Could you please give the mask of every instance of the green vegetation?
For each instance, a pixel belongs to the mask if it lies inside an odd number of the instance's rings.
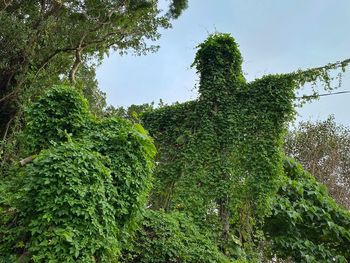
[[[124,252],[124,257],[122,262],[150,262],[189,262],[187,263],[196,262],[229,262],[229,260],[221,253],[216,245],[192,221],[184,215],[178,212],[168,213],[161,211],[156,211],[148,210],[144,216],[141,227],[138,230],[135,235],[134,241],[130,250]]]
[[[320,78],[324,80],[326,90],[331,88],[327,71],[333,68],[336,64],[320,68],[280,75],[269,75],[249,83],[245,81],[241,68],[242,58],[234,39],[226,34],[211,35],[204,43],[199,45],[194,64],[200,76],[199,90],[200,94],[198,100],[176,105],[163,107],[143,114],[142,121],[154,139],[158,150],[156,175],[158,180],[153,191],[151,202],[156,209],[163,209],[167,211],[182,211],[194,218],[195,222],[206,231],[211,231],[215,241],[226,255],[237,258],[237,243],[241,244],[241,249],[246,252],[246,259],[250,262],[259,261],[260,256],[258,244],[265,238],[262,227],[265,223],[265,217],[270,214],[279,188],[284,185],[284,173],[283,166],[284,156],[282,146],[288,123],[294,117],[294,107],[295,91],[300,85]]]
[[[11,208],[2,212],[7,215],[15,208],[11,218],[6,222],[11,232],[16,234],[16,238],[5,243],[6,250],[1,250],[5,254],[11,254],[7,257],[14,257],[13,248],[17,248],[16,254],[21,251],[19,256],[23,261],[27,256],[32,258],[34,262],[95,262],[94,258],[98,258],[102,262],[110,262],[118,252],[118,245],[117,230],[115,218],[115,211],[110,201],[116,190],[113,186],[110,172],[103,164],[102,156],[88,150],[84,146],[77,143],[67,142],[41,152],[32,164],[19,171],[22,178],[13,178],[16,182],[21,184],[20,191],[16,199],[10,201]],[[14,219],[16,224],[12,225]]]
[[[88,111],[87,102],[73,87],[57,86],[50,90],[27,110],[27,125],[23,132],[17,135],[24,153],[31,152],[33,161],[26,164],[22,167],[17,165],[18,161],[13,163],[1,183],[2,196],[0,202],[0,236],[0,258],[5,262],[15,262],[17,258],[22,262],[27,262],[31,259],[36,262],[112,262],[118,259],[119,251],[126,243],[135,228],[139,213],[143,210],[150,187],[153,164],[152,160],[155,150],[153,143],[141,126],[122,119],[115,118],[96,120]]]
[[[229,34],[215,34],[199,45],[194,64],[200,76],[199,90],[200,95],[197,100],[153,109],[153,105],[134,106],[127,111],[111,109],[96,117],[95,107],[90,108],[84,90],[79,86],[54,85],[26,106],[18,129],[0,143],[2,159],[0,190],[0,262],[242,262],[263,262],[274,257],[302,262],[350,262],[350,213],[337,204],[328,194],[326,188],[319,183],[294,160],[285,156],[283,146],[288,124],[294,117],[295,90],[305,83],[323,80],[326,90],[332,89],[329,70],[345,67],[349,61],[330,64],[324,67],[280,75],[272,75],[247,83],[242,73],[242,58],[235,40]],[[176,17],[187,1],[174,1],[169,10]],[[142,125],[149,130],[151,138]]]
[[[312,175],[303,170],[302,166],[291,159],[286,158],[284,166],[286,181],[280,189],[276,199],[272,214],[266,221],[264,229],[268,237],[271,238],[272,250],[282,258],[292,257],[297,262],[347,262],[350,258],[349,248],[350,244],[350,212],[342,208],[328,195],[325,187],[316,181]]]
[[[326,186],[331,196],[340,204],[349,210],[350,208],[350,200],[348,197],[350,193],[350,128],[336,123],[333,116],[331,116],[323,121],[319,121],[314,123],[310,122],[301,122],[297,128],[287,134],[284,147],[287,155],[291,156],[301,163],[303,167],[307,170],[320,182]]]
[[[18,127],[14,124],[21,115],[24,103],[29,99],[35,98],[53,85],[68,82],[75,85],[81,89],[88,100],[95,114],[101,114],[101,108],[106,105],[104,94],[98,90],[95,75],[96,66],[101,62],[104,56],[109,54],[111,49],[123,54],[130,51],[139,55],[155,51],[159,47],[153,43],[160,38],[159,29],[171,27],[172,20],[179,17],[183,10],[187,8],[187,0],[169,0],[169,9],[162,13],[158,0],[128,0],[124,1],[118,0],[62,0],[58,1],[50,0],[8,0],[0,2],[0,56],[0,138],[5,137]]]

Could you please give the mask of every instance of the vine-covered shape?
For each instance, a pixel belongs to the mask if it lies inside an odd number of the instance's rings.
[[[26,123],[25,132],[32,151],[37,151],[48,147],[57,142],[67,141],[67,137],[71,136],[75,137],[80,135],[85,126],[90,114],[87,100],[83,96],[79,91],[69,86],[60,85],[53,87],[36,101],[29,106],[26,111],[25,118]]]

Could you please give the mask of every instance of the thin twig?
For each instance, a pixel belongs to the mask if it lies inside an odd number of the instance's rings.
[[[6,8],[12,4],[13,0],[8,1],[8,2],[5,0],[1,1],[4,3],[1,4],[1,8],[0,11],[4,11]]]
[[[5,97],[0,98],[0,102],[1,102],[12,96],[16,93],[16,90],[13,90],[13,91],[4,96]]]
[[[7,136],[10,125],[13,119],[14,118],[11,118],[6,125],[6,127],[3,138],[3,140],[4,142]]]

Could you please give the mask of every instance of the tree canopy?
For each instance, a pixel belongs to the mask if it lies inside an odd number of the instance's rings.
[[[349,193],[350,175],[350,132],[349,127],[336,123],[333,115],[325,120],[313,123],[309,121],[301,123],[286,136],[285,149],[286,153],[300,162],[306,170],[316,177],[318,181],[326,185],[332,197],[340,204],[349,209],[350,207]]]
[[[187,6],[187,0],[176,0],[170,1],[168,11],[162,12],[158,6],[158,1],[136,0],[123,1],[119,0],[107,1],[102,0],[92,1],[87,0],[41,1],[12,0],[0,2],[0,22],[1,26],[0,33],[0,136],[5,137],[14,121],[14,115],[21,111],[21,105],[27,100],[40,94],[47,87],[67,81],[80,84],[81,88],[89,95],[90,103],[99,105],[103,99],[103,94],[98,91],[95,80],[95,67],[112,48],[120,53],[131,51],[141,55],[156,50],[158,46],[149,44],[160,37],[158,28],[170,28],[172,19],[177,18]]]

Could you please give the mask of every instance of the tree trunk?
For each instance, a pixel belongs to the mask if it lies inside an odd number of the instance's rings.
[[[13,79],[13,75],[9,75],[3,74],[5,75],[0,76],[0,140],[2,140],[6,138],[10,131],[10,125],[12,122],[18,110],[18,107],[16,103],[16,95],[13,91],[12,86]]]
[[[226,245],[228,240],[230,229],[230,211],[229,206],[228,197],[225,198],[219,201],[219,214],[222,225],[222,232],[221,236],[222,244],[222,248],[225,254],[225,243]]]

